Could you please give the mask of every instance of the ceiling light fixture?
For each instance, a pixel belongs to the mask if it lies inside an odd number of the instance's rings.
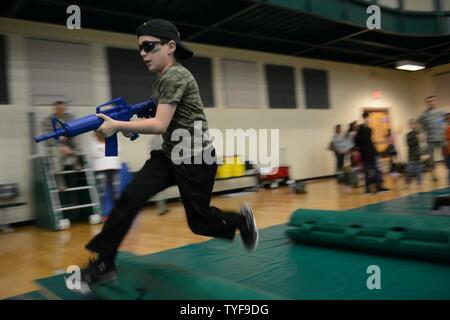
[[[396,64],[396,69],[400,70],[411,71],[417,71],[425,69],[425,64],[419,62],[404,60],[400,61],[399,60]]]

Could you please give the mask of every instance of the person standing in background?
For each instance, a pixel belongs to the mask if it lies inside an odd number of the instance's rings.
[[[62,136],[57,139],[50,139],[46,141],[45,148],[45,153],[50,159],[57,171],[64,172],[64,174],[57,174],[56,179],[59,191],[64,191],[68,189],[78,187],[79,185],[76,170],[80,170],[82,166],[82,162],[80,158],[80,152],[74,138],[70,138]],[[73,115],[67,111],[66,104],[64,101],[55,101],[53,104],[54,112],[46,118],[42,124],[42,132],[49,132],[53,131],[52,118],[54,117],[61,122],[65,123],[75,119]],[[79,193],[72,190],[67,192],[68,194],[66,206],[75,206],[80,204],[80,198]],[[76,209],[71,211],[74,215],[79,212],[79,209]]]
[[[382,175],[377,165],[377,151],[373,143],[372,138],[372,129],[368,126],[369,122],[369,113],[364,111],[363,115],[364,123],[360,125],[357,133],[355,139],[355,145],[358,149],[361,155],[363,163],[365,179],[365,193],[370,195],[370,185],[375,182],[376,186],[376,192],[386,192],[390,190],[383,186],[383,182]]]
[[[344,183],[344,168],[345,156],[349,150],[348,145],[348,141],[342,133],[341,125],[336,125],[335,132],[330,145],[330,149],[334,152],[336,159],[336,170],[337,180],[339,184]]]
[[[352,187],[359,187],[360,181],[359,175],[363,168],[362,166],[360,153],[355,146],[355,138],[358,130],[358,126],[357,121],[354,121],[349,124],[348,130],[346,134],[346,139],[350,149],[349,150],[350,167],[349,178],[349,185]]]
[[[384,156],[388,157],[390,161],[389,167],[389,171],[391,175],[395,177],[398,176],[397,163],[397,158],[398,154],[397,149],[395,145],[395,136],[391,129],[388,129],[386,134],[386,138],[388,145],[385,151],[384,152]]]
[[[350,158],[351,168],[353,168],[357,167],[357,163],[356,159],[359,155],[356,147],[355,146],[355,138],[358,130],[358,126],[357,121],[352,121],[349,125],[345,138],[347,142],[349,149],[349,154]]]
[[[444,152],[445,160],[448,170],[448,185],[450,185],[450,113],[447,113],[446,118],[447,123],[446,130],[446,145],[444,149]]]
[[[346,139],[348,139],[348,143],[350,143],[352,148],[354,147],[355,139],[355,135],[356,137],[358,127],[357,125],[357,121],[354,121],[349,124],[348,130],[346,134]]]
[[[57,140],[53,139],[46,140],[47,154],[55,160],[58,164],[57,166],[60,170],[65,171],[78,169],[80,165],[77,145],[74,138],[69,138],[62,136]],[[49,132],[53,131],[52,118],[55,117],[61,122],[65,123],[75,119],[75,118],[71,113],[67,112],[66,103],[62,101],[57,101],[53,103],[54,109],[54,113],[48,116],[44,121],[42,125],[42,132]],[[76,182],[72,179],[70,175],[65,175],[65,187],[74,187]]]
[[[416,120],[412,119],[409,123],[411,131],[407,133],[406,140],[408,148],[408,161],[406,169],[406,183],[409,187],[412,177],[415,176],[417,180],[417,184],[420,188],[422,185],[422,165],[420,161],[421,155],[419,136],[418,125]]]
[[[441,153],[445,144],[445,137],[444,139],[445,131],[445,113],[437,109],[437,98],[434,96],[430,96],[426,98],[426,110],[422,114],[418,120],[418,121],[421,126],[423,131],[425,131],[427,138],[428,151],[430,162],[432,179],[434,183],[438,180],[435,174],[435,159],[434,155],[437,148]]]

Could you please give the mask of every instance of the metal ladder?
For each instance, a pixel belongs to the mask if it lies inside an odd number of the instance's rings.
[[[87,159],[85,155],[80,155],[82,168],[79,170],[61,171],[57,172],[55,169],[54,156],[51,155],[44,157],[45,173],[48,188],[50,195],[50,199],[55,218],[56,229],[61,230],[69,228],[71,223],[69,219],[64,218],[63,212],[73,210],[88,208],[93,208],[93,213],[89,217],[89,224],[97,224],[101,222],[101,211],[100,200],[98,195],[94,176]],[[60,192],[78,192],[81,190],[89,190],[90,203],[67,206],[61,205]],[[58,186],[57,178],[61,178],[64,175],[77,173],[81,172],[85,174],[87,185],[68,188],[61,190]]]

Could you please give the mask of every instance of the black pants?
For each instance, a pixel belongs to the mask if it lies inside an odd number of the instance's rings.
[[[445,162],[448,169],[448,183],[450,186],[450,155],[445,155]]]
[[[104,226],[101,232],[86,245],[87,249],[99,254],[101,258],[110,260],[115,258],[119,246],[126,235],[135,217],[150,197],[167,188],[177,184],[185,210],[189,227],[196,234],[233,240],[237,228],[241,225],[242,218],[240,214],[233,212],[224,213],[219,209],[210,205],[211,196],[217,169],[217,164],[174,164],[161,150],[151,152],[151,158],[146,162],[141,170],[137,172],[132,181],[122,193]]]
[[[336,171],[338,171],[338,172],[343,170],[345,162],[345,158],[346,154],[340,154],[336,152],[335,154],[336,156]]]
[[[336,171],[337,179],[338,183],[343,183],[344,181],[344,170],[345,158],[345,154],[341,154],[337,152],[335,152],[336,160]]]
[[[364,160],[363,165],[364,169],[365,181],[365,185],[366,191],[367,193],[370,189],[369,188],[372,183],[375,183],[378,189],[382,188],[382,183],[383,181],[382,174],[378,168],[376,161],[377,160]]]

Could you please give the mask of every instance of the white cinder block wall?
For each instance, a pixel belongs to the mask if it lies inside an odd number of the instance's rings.
[[[390,70],[340,63],[300,58],[190,43],[197,55],[211,58],[213,67],[213,86],[216,107],[205,109],[211,127],[222,130],[235,128],[280,129],[280,148],[286,149],[284,160],[290,165],[293,178],[300,179],[334,174],[334,157],[326,148],[333,132],[333,127],[339,123],[346,125],[353,120],[360,120],[363,108],[388,108],[394,129],[400,129],[399,145],[401,157],[405,156],[404,135],[407,131],[407,119],[417,117],[422,108],[423,97],[433,93],[430,77],[435,73],[434,69],[414,74]],[[136,49],[136,38],[130,35],[82,29],[70,31],[64,27],[16,20],[0,19],[0,33],[7,36],[8,50],[8,68],[10,105],[0,105],[0,183],[19,182],[26,202],[30,200],[30,188],[31,174],[29,163],[31,139],[27,114],[35,110],[39,121],[53,110],[51,106],[32,107],[31,102],[29,77],[27,64],[26,37],[81,42],[91,44],[92,56],[93,95],[96,106],[111,98],[110,93],[105,47],[111,46]],[[222,59],[230,59],[257,62],[260,79],[255,79],[260,87],[258,100],[261,104],[251,108],[227,108],[225,104]],[[295,70],[297,109],[269,109],[264,67],[266,63],[293,66]],[[323,69],[329,71],[329,90],[331,110],[306,110],[301,73],[303,67]],[[138,170],[147,157],[149,136],[142,136],[136,142],[130,142],[121,138],[121,159],[129,164],[132,170]],[[32,219],[30,206],[10,210],[10,223]],[[78,116],[94,113],[94,105],[89,107],[70,106],[70,111]],[[80,143],[86,150],[91,136],[85,135],[80,138]],[[371,94],[375,89],[382,92],[381,99],[373,100]],[[450,69],[448,65],[439,68],[439,72]]]

